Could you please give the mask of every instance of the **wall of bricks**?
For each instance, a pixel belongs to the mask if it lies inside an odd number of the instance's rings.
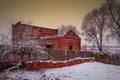
[[[16,45],[18,45],[16,44],[20,42],[18,41],[22,41],[27,40],[25,41],[32,40],[36,40],[36,42],[39,38],[40,37],[46,36],[47,35],[52,36],[53,35],[57,35],[58,33],[58,29],[52,29],[46,28],[35,26],[23,24],[20,23],[22,22],[19,22],[14,25],[12,25],[12,40],[13,46]]]
[[[12,25],[12,42],[13,46],[19,46],[18,44],[23,41],[35,40],[36,41],[40,42],[40,38],[39,37],[51,36],[58,35],[58,29],[53,29],[40,27],[36,26],[23,24],[20,22],[19,22],[14,25]],[[75,34],[75,31],[74,33],[71,29],[70,31],[68,31],[65,35],[61,37],[48,39],[46,40],[42,43],[43,47],[46,47],[46,45],[52,45],[54,49],[58,49],[69,50],[69,46],[72,46],[72,50],[81,50],[81,41],[80,37]]]
[[[54,38],[45,40],[42,44],[44,48],[46,45],[52,45],[54,49],[58,49],[61,50],[59,49],[64,50],[69,50],[69,46],[72,46],[72,50],[77,50],[77,51],[81,50],[81,46],[80,48],[81,44],[81,42],[80,44],[81,40],[78,36],[77,38],[76,35],[72,35],[68,32],[69,33],[65,33],[68,35],[62,37]],[[76,33],[72,32],[70,33],[74,34]],[[68,37],[67,38],[67,36],[68,36]],[[71,36],[73,37],[70,37]],[[63,46],[63,44],[64,44],[64,45]]]
[[[28,70],[37,70],[43,68],[58,68],[68,66],[74,65],[82,63],[89,62],[95,60],[92,58],[76,58],[72,59],[64,61],[27,61],[25,64],[25,69]]]

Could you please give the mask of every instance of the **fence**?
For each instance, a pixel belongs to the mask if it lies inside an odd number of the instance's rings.
[[[62,60],[62,61],[71,59],[79,57],[85,58],[88,57],[94,57],[95,59],[95,61],[100,62],[102,62],[108,64],[120,65],[120,56],[115,54],[109,55],[111,54],[106,53],[102,53],[102,54],[99,52],[85,51],[75,51],[67,50],[69,51],[60,50],[56,50],[52,49],[54,50],[45,49],[45,51],[47,51],[49,55],[53,56],[52,57],[52,60]],[[51,60],[51,58],[47,59],[50,60]]]
[[[109,64],[120,65],[120,56],[118,55],[113,54],[113,55],[104,54],[100,54],[99,52],[92,53],[94,52],[88,51],[72,51],[70,50],[66,51],[62,50],[58,50],[52,49],[53,50],[49,49],[45,49],[46,52],[48,52],[48,55],[43,55],[48,57],[42,58],[41,59],[41,55],[37,56],[28,54],[24,54],[23,57],[23,61],[34,60],[42,60],[49,61],[47,60],[59,61],[63,61],[76,58],[80,57],[84,58],[89,57],[94,57],[95,59],[95,61],[101,62]],[[8,62],[13,63],[13,62],[17,63],[21,58],[21,56],[22,55],[18,54],[8,53],[10,54],[6,54],[4,57],[3,62]]]
[[[52,57],[47,58],[49,59],[47,60],[59,61],[63,61],[75,58],[82,57],[82,58],[89,57],[93,57],[95,56],[91,53],[93,52],[85,51],[80,51],[66,50],[67,51],[63,50],[50,49],[46,49],[44,50],[49,53],[47,54]]]
[[[101,62],[109,64],[120,65],[120,56],[118,55],[114,55],[102,54],[103,55],[99,54],[95,54],[95,61]]]

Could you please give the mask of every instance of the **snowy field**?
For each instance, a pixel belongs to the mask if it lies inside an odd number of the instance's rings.
[[[8,72],[9,79],[7,80],[120,80],[120,66],[105,64],[97,62],[88,62],[86,63],[80,64],[72,66],[61,68],[47,69],[43,71],[26,71],[22,70],[22,71],[19,70],[10,72],[9,74]]]

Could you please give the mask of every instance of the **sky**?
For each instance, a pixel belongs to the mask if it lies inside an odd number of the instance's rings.
[[[8,31],[8,27],[10,27],[14,22],[14,24],[19,21],[21,21],[27,24],[30,23],[33,25],[39,26],[42,27],[52,28],[54,29],[60,27],[62,25],[71,25],[76,26],[77,30],[79,30],[81,33],[81,23],[83,19],[84,16],[89,12],[103,4],[105,0],[0,0],[0,33],[6,33]]]

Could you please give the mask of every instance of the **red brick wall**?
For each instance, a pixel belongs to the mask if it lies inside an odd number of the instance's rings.
[[[48,35],[52,36],[53,35],[57,35],[58,34],[58,30],[57,29],[53,29],[45,28],[34,26],[23,24],[22,24],[19,22],[17,23],[16,24],[12,26],[12,41],[13,45],[16,45],[19,41],[26,40],[26,41],[29,40],[38,40],[40,36],[44,36]]]
[[[22,40],[22,35],[25,30],[25,27],[23,26],[19,23],[17,23],[17,24],[12,26],[12,44],[15,45],[16,45],[16,43]]]
[[[47,36],[58,35],[58,29],[52,29],[39,27],[30,25],[22,24],[19,22],[17,24],[13,25],[12,30],[13,31],[12,36],[12,41],[14,46],[16,44],[20,42],[18,41],[23,41],[23,40],[27,41],[30,40],[34,40],[38,41],[39,37],[42,36],[40,37]],[[48,40],[46,40],[43,44],[44,46],[48,44],[49,46],[49,44],[54,45],[52,46],[56,49],[60,49],[67,50],[69,49],[69,45],[73,46],[72,47],[72,50],[80,50],[81,43],[80,43],[81,41],[79,37],[80,36],[78,36],[71,30],[69,31],[62,37],[52,39]]]
[[[53,45],[54,49],[60,49],[60,44],[59,46],[60,42],[60,38],[51,38],[53,39],[49,39],[43,42],[43,47],[45,47],[45,45]]]
[[[71,45],[74,51],[75,50],[80,50],[81,49],[80,46],[80,39],[70,38],[53,38],[55,39],[51,39],[44,41],[43,45],[44,45],[45,48],[45,45],[53,45],[54,49],[67,50],[69,50],[69,45]]]
[[[70,38],[61,38],[60,41],[59,45],[60,43],[60,49],[69,50],[69,45],[71,45],[73,49],[71,50],[80,50],[80,39]]]
[[[61,49],[65,49],[68,50],[70,45],[71,47],[72,45],[72,50],[81,50],[81,46],[80,48],[81,44],[81,40],[79,36],[74,32],[71,30],[67,32],[60,40],[60,47]]]
[[[67,50],[69,50],[69,46],[72,46],[72,50],[81,50],[81,46],[80,48],[81,44],[81,40],[73,31],[69,31],[62,37],[49,39],[47,40],[43,43],[44,47],[46,45],[53,45],[54,49]]]
[[[58,35],[58,30],[56,29],[52,29],[42,28],[41,30],[42,36],[43,36],[50,35],[48,36]]]

